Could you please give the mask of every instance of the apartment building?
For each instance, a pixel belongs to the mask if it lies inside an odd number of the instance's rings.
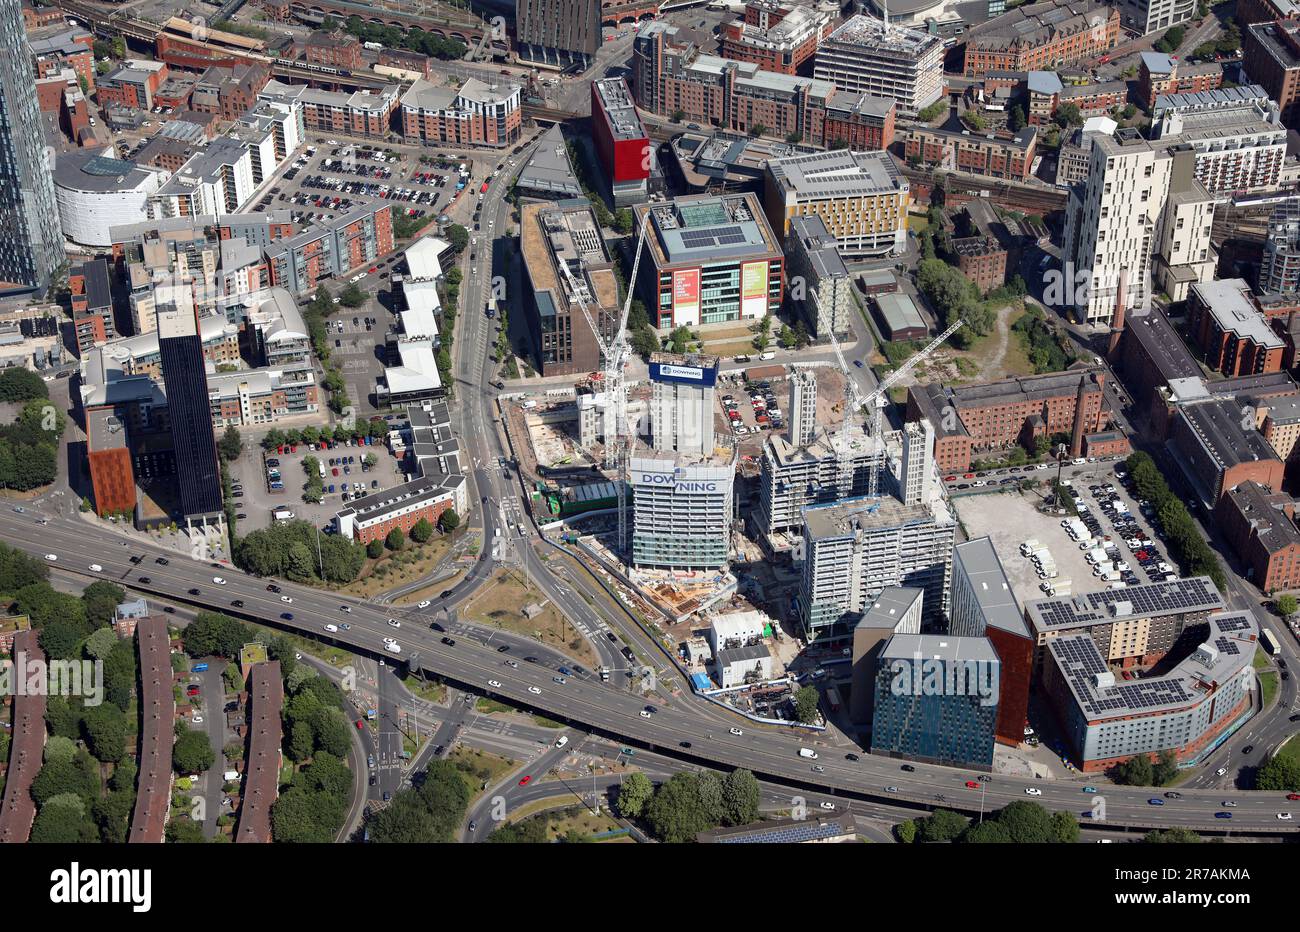
[[[652,153],[648,134],[637,112],[626,80],[622,77],[591,81],[592,136],[604,175],[611,185],[613,200],[616,208],[647,200]]]
[[[637,568],[671,570],[715,570],[726,566],[730,557],[735,471],[734,462],[716,456],[698,457],[679,455],[669,457],[634,456],[629,467],[633,506],[631,563]]]
[[[1293,17],[1250,25],[1242,31],[1243,67],[1251,80],[1264,88],[1279,107],[1283,124],[1293,129],[1300,125],[1300,24]]]
[[[1208,366],[1230,377],[1281,371],[1285,343],[1249,298],[1249,286],[1243,279],[1225,279],[1192,285],[1188,305],[1188,324],[1190,333],[1203,352]]]
[[[279,792],[279,777],[283,760],[282,745],[283,739],[282,710],[284,702],[284,688],[279,661],[264,661],[253,665],[247,678],[249,685],[249,751],[245,767],[238,821],[235,839],[236,843],[272,843],[271,813]]]
[[[850,329],[852,317],[857,308],[852,279],[841,255],[838,241],[830,232],[820,214],[793,216],[786,237],[786,256],[789,285],[787,292],[789,304],[813,336],[821,336],[827,332],[844,333]]]
[[[1119,43],[1121,10],[1094,0],[1043,0],[1021,6],[967,30],[965,34],[964,74],[968,77],[979,77],[990,71],[1021,71],[1056,70],[1063,66],[1094,60]]]
[[[100,258],[83,263],[72,270],[69,275],[73,324],[79,353],[83,354],[92,347],[114,339],[117,335],[114,314],[111,284],[106,260]]]
[[[271,284],[299,294],[313,290],[323,279],[344,275],[356,268],[367,266],[395,248],[391,205],[384,202],[375,202],[354,209],[331,220],[326,220],[293,236],[281,239],[267,246],[264,251]]]
[[[426,145],[453,144],[470,144],[501,148],[516,144],[521,133],[521,87],[515,84],[490,84],[470,77],[457,89],[438,86],[418,78],[400,98],[401,133],[406,142]]]
[[[680,116],[683,120],[716,126],[728,131],[786,138],[795,135],[810,145],[822,145],[826,103],[837,88],[828,81],[761,70],[757,64],[702,54],[680,29],[662,22],[649,22],[641,27],[633,44],[632,89],[637,105],[659,116]]]
[[[1165,53],[1154,51],[1147,51],[1140,54],[1136,101],[1149,110],[1153,108],[1160,97],[1172,94],[1205,92],[1221,88],[1224,78],[1224,68],[1216,62],[1194,63],[1175,60]]]
[[[398,109],[401,92],[400,85],[390,85],[374,90],[366,90],[348,93],[324,90],[303,85],[289,85],[273,79],[258,94],[259,101],[295,103],[301,107],[303,123],[306,129],[321,133],[335,133],[379,139],[385,138],[392,128],[393,116]]]
[[[1268,223],[1256,288],[1260,294],[1282,294],[1300,292],[1300,197],[1289,197],[1282,200],[1274,209]]]
[[[1176,461],[1203,503],[1209,508],[1215,507],[1225,491],[1251,480],[1274,489],[1281,489],[1284,476],[1284,464],[1253,423],[1243,424],[1241,405],[1233,398],[1211,398],[1178,405],[1174,413],[1170,430],[1172,447],[1176,452]]]
[[[618,282],[594,213],[587,201],[576,199],[558,204],[540,202],[526,203],[521,208],[520,245],[526,282],[524,304],[534,365],[540,375],[581,375],[601,368],[600,346],[580,305],[584,301],[595,325],[612,328],[619,305]]]
[[[469,502],[466,477],[458,472],[448,473],[430,473],[389,489],[383,490],[355,499],[336,515],[335,524],[338,534],[364,545],[376,540],[384,540],[395,528],[408,535],[413,527],[423,519],[435,526],[443,513],[451,508],[459,515],[466,515]]]
[[[1294,396],[1252,399],[1259,431],[1273,449],[1279,459],[1289,467],[1300,451],[1296,444],[1300,439],[1300,397]]]
[[[658,452],[694,454],[701,456],[712,455],[715,447],[715,390],[719,369],[719,357],[699,354],[680,354],[660,352],[651,354],[649,361],[651,448]]]
[[[1122,28],[1139,35],[1145,35],[1170,28],[1187,22],[1197,15],[1197,5],[1189,0],[1121,0],[1119,6]]]
[[[517,54],[521,60],[552,66],[564,66],[587,69],[602,43],[602,0],[515,0],[515,26]]]
[[[906,249],[906,220],[911,188],[891,154],[881,151],[858,152],[834,150],[810,155],[798,155],[769,161],[764,197],[769,221],[780,238],[787,238],[793,218],[817,216],[835,240],[842,255],[857,258],[899,255]]]
[[[742,18],[722,25],[719,38],[721,56],[728,59],[756,64],[761,70],[794,75],[816,54],[819,43],[830,34],[839,17],[839,6],[833,3],[820,2],[813,5],[783,3],[778,0],[750,0],[745,7]]]
[[[1195,152],[1195,172],[1197,180],[1212,194],[1238,194],[1279,189],[1287,159],[1286,144],[1287,130],[1282,124],[1280,110],[1260,85],[1250,85],[1192,94],[1173,94],[1158,98],[1153,114],[1152,144],[1167,147],[1190,146]]]
[[[1073,304],[1077,320],[1093,323],[1111,319],[1118,307],[1127,312],[1148,303],[1152,284],[1185,291],[1192,281],[1210,281],[1216,258],[1209,243],[1213,200],[1196,176],[1195,152],[1188,146],[1168,147],[1142,138],[1135,130],[1124,128],[1109,136],[1098,134],[1093,137],[1087,182],[1070,190],[1062,255],[1066,277],[1059,283],[1061,303]]]
[[[899,586],[924,590],[924,619],[934,622],[947,611],[955,522],[942,499],[908,506],[893,497],[846,499],[833,504],[805,507],[803,514],[804,522],[799,607],[805,637],[809,639],[828,634],[842,634],[852,628],[885,588]]]
[[[817,49],[813,76],[844,92],[869,95],[894,101],[900,113],[912,117],[943,95],[943,41],[940,37],[895,25],[884,26],[881,21],[863,14],[857,14],[838,27]]]
[[[751,519],[774,553],[794,547],[801,532],[804,507],[829,504],[865,496],[869,488],[870,471],[882,460],[876,446],[861,435],[851,438],[847,474],[841,475],[840,444],[846,441],[843,434],[818,424],[805,404],[815,407],[815,381],[809,387],[791,379],[790,435],[772,433],[765,442],[759,465],[759,504]]]
[[[128,60],[99,78],[96,94],[97,103],[102,109],[111,105],[148,110],[155,106],[154,95],[170,75],[167,63],[143,60]]]
[[[366,67],[361,51],[362,47],[359,39],[347,33],[336,33],[317,30],[311,33],[305,41],[304,57],[307,62],[351,71],[359,71]]]
[[[866,94],[856,94],[837,90],[826,100],[823,135],[823,141],[828,146],[839,144],[848,149],[858,151],[885,150],[894,142],[897,105],[895,101]]]
[[[259,64],[234,64],[229,67],[218,65],[207,68],[197,80],[190,95],[189,108],[197,112],[214,114],[224,121],[234,121],[254,106],[258,94],[270,78],[269,68]]]
[[[779,310],[784,290],[785,271],[781,241],[764,217],[758,197],[750,194],[683,197],[667,202],[634,206],[637,227],[649,212],[646,248],[639,269],[638,289],[646,305],[652,324],[665,332],[683,325],[690,327],[741,320],[756,320]]]
[[[1294,499],[1290,495],[1272,490],[1249,480],[1224,494],[1214,512],[1216,523],[1245,566],[1248,578],[1265,593],[1294,589],[1300,586],[1300,529],[1296,527]]]
[[[1022,181],[1029,178],[1037,146],[1037,129],[1031,125],[1014,132],[1004,131],[982,134],[967,130],[934,129],[916,125],[905,132],[905,157],[945,170]]]

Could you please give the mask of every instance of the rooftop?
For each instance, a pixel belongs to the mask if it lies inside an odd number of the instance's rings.
[[[819,281],[836,278],[847,278],[849,273],[838,248],[838,242],[827,229],[823,218],[819,214],[791,217],[790,231],[787,237],[787,247],[792,243],[798,243],[804,251],[815,275]]]
[[[947,525],[954,522],[941,499],[929,504],[906,505],[889,495],[874,499],[864,497],[849,499],[830,504],[804,507],[803,515],[807,536],[814,540],[851,536],[856,532],[925,524]]]
[[[874,300],[891,334],[910,329],[919,329],[928,332],[928,327],[915,302],[908,294],[900,292],[877,295]]]
[[[1300,547],[1300,530],[1293,519],[1282,508],[1295,503],[1286,493],[1275,493],[1254,481],[1248,481],[1225,493],[1230,502],[1250,525],[1262,546],[1270,553],[1277,553],[1292,547]]]
[[[1124,332],[1137,340],[1163,380],[1167,382],[1176,379],[1202,377],[1202,370],[1164,312],[1154,307],[1142,313],[1136,311],[1129,316]]]
[[[985,536],[954,546],[954,565],[959,561],[971,584],[987,625],[1023,637],[1029,637],[1029,629],[1021,609],[1017,602],[1002,565],[989,537]]]
[[[966,36],[968,47],[999,50],[1036,47],[1057,36],[1096,30],[1103,34],[1113,9],[1097,0],[1044,0],[1038,3],[1026,4],[968,30]]]
[[[1166,674],[1117,682],[1091,637],[1080,635],[1055,638],[1047,646],[1085,718],[1090,721],[1157,714],[1177,710],[1200,701],[1250,664],[1255,654],[1258,626],[1250,612],[1222,612],[1208,619],[1207,640]]]
[[[856,628],[896,631],[900,623],[914,607],[923,602],[924,590],[919,588],[891,586],[882,590],[857,624]]]
[[[1234,399],[1224,398],[1179,406],[1177,416],[1184,419],[1206,452],[1213,458],[1219,469],[1224,470],[1243,463],[1276,459],[1276,453],[1256,429],[1243,427],[1239,403]]]
[[[822,44],[831,43],[856,46],[873,51],[882,51],[919,60],[927,53],[942,45],[943,40],[939,37],[892,24],[887,31],[880,20],[863,14],[857,14],[838,27]]]
[[[649,210],[655,236],[648,241],[657,266],[684,263],[694,264],[731,258],[742,259],[781,256],[781,250],[767,222],[758,198],[752,194],[714,196],[707,195],[679,198],[670,202],[639,205],[635,208],[639,220]]]
[[[1209,577],[1198,576],[1127,587],[1122,590],[1109,590],[1030,601],[1025,606],[1026,615],[1035,633],[1055,632],[1075,628],[1086,629],[1101,624],[1171,615],[1223,611],[1229,607]]]
[[[797,155],[768,162],[768,168],[773,182],[786,198],[813,200],[904,193],[909,190],[908,182],[903,178],[892,155],[883,151],[854,152],[844,149],[806,155]]]
[[[1250,290],[1249,286],[1243,279],[1226,279],[1194,284],[1190,289],[1210,314],[1221,331],[1235,335],[1239,339],[1248,340],[1261,347],[1280,349],[1284,346],[1282,338],[1275,333],[1269,323],[1247,296]]]
[[[151,190],[152,184],[161,182],[165,175],[160,178],[158,170],[129,161],[103,155],[90,149],[60,153],[54,164],[53,176],[56,185],[66,189],[95,193],[107,193],[123,191]]]
[[[648,140],[648,135],[637,111],[625,78],[620,77],[593,81],[592,86],[595,91],[596,98],[600,101],[606,120],[616,141],[639,140]]]
[[[889,659],[902,659],[913,661],[918,659],[954,662],[972,662],[994,664],[1000,664],[996,651],[986,637],[968,637],[928,634],[905,634],[894,634],[881,650],[879,656],[881,663]]]
[[[517,180],[517,186],[523,189],[544,192],[563,197],[581,196],[582,190],[571,164],[560,124],[556,123],[542,135],[531,157],[521,170]]]

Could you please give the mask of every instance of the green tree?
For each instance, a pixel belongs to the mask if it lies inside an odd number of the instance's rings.
[[[1081,126],[1083,122],[1083,117],[1080,109],[1077,104],[1069,103],[1058,105],[1058,107],[1053,117],[1054,122],[1063,128],[1073,126]]]
[[[1013,106],[1009,114],[1008,121],[1008,128],[1014,131],[1018,131],[1024,127],[1027,123],[1025,113],[1023,107],[1018,104]]]
[[[971,825],[962,836],[961,842],[971,844],[1011,844],[1013,840],[1007,828],[998,821],[989,820],[982,823]]]
[[[730,825],[742,825],[755,821],[759,816],[760,790],[758,782],[750,770],[738,769],[728,773],[723,782],[724,821]]]
[[[1139,754],[1117,765],[1112,770],[1111,777],[1117,784],[1135,786],[1150,786],[1154,784],[1154,769],[1149,754]]]
[[[366,546],[366,555],[371,559],[377,559],[383,554],[384,548],[384,541],[377,539],[372,539]]]
[[[182,774],[201,773],[211,768],[215,760],[215,754],[208,733],[178,724],[179,735],[173,747],[173,766],[176,772]]]
[[[1298,607],[1296,597],[1291,594],[1283,594],[1277,598],[1276,603],[1277,611],[1283,618],[1288,619],[1296,613]]]
[[[432,536],[434,529],[433,525],[425,518],[421,518],[411,529],[409,536],[412,541],[418,544],[426,543]]]
[[[104,628],[111,624],[117,608],[126,598],[125,590],[115,584],[102,580],[94,580],[82,592],[81,600],[86,621],[93,628]]]
[[[1035,844],[1046,843],[1053,840],[1053,833],[1050,815],[1045,808],[1036,802],[1026,801],[1016,801],[1009,804],[997,813],[996,821],[1005,828],[1011,841],[1018,844]]]
[[[1058,843],[1071,844],[1078,843],[1081,835],[1079,823],[1070,812],[1058,811],[1051,814],[1051,825],[1053,840]]]
[[[641,771],[635,771],[626,775],[619,787],[615,802],[615,810],[622,818],[637,818],[642,814],[646,805],[654,794],[654,789],[649,779]]]
[[[105,763],[117,763],[124,757],[126,748],[127,720],[121,709],[110,703],[102,703],[87,709],[82,719],[82,725],[89,748],[98,760]]]
[[[458,528],[460,524],[460,518],[454,509],[448,508],[440,514],[438,521],[440,530],[444,533],[450,533]]]
[[[1200,836],[1190,829],[1178,827],[1164,830],[1153,830],[1143,837],[1143,842],[1148,844],[1171,843],[1197,843],[1202,840]]]
[[[237,427],[230,424],[223,433],[218,444],[218,451],[221,458],[227,461],[237,460],[242,455],[243,445],[240,433]]]
[[[812,686],[802,686],[794,695],[794,706],[797,719],[804,724],[811,724],[817,721],[818,717],[819,694],[817,689]]]
[[[48,398],[48,389],[43,379],[36,373],[22,366],[12,366],[0,371],[0,402],[24,402],[36,399]]]
[[[1300,761],[1289,755],[1275,755],[1259,768],[1256,777],[1256,787],[1261,790],[1293,792],[1300,792]]]
[[[694,773],[677,773],[661,786],[645,809],[645,817],[654,834],[663,841],[670,843],[692,842],[699,833],[713,827],[701,796],[698,776]]]
[[[396,551],[402,548],[405,540],[405,536],[400,528],[393,528],[388,534],[385,539],[385,546],[390,550]]]
[[[900,842],[906,844],[910,844],[915,842],[918,834],[918,826],[915,820],[909,819],[899,823],[895,826],[895,832]]]
[[[938,809],[929,816],[920,820],[918,827],[918,836],[922,842],[928,843],[954,841],[964,833],[969,823],[968,818],[952,811],[943,809]]]
[[[341,304],[346,307],[351,308],[356,308],[361,306],[366,303],[367,297],[365,293],[360,289],[356,283],[350,282],[340,291],[338,296]]]
[[[63,795],[50,800],[39,811],[32,826],[30,841],[34,843],[51,843],[68,844],[94,841],[98,833],[86,817],[84,800],[74,795]]]

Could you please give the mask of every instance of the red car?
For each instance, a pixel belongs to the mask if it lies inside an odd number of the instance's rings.
[[[971,479],[975,478],[975,473],[969,472],[964,474],[964,479]]]
[[[369,274],[373,274],[378,272],[378,266],[372,266],[369,270]]]
[[[199,695],[200,691],[199,686],[192,685],[187,688],[187,695],[191,697]]]
[[[968,788],[977,789],[980,785],[977,781],[965,781],[965,786]]]
[[[359,719],[355,722],[357,730],[364,730],[364,720]]]
[[[1289,793],[1286,798],[1291,801],[1300,800],[1300,793]]]
[[[957,480],[957,476],[951,475],[944,477],[944,482],[954,482]]]
[[[524,786],[528,785],[531,781],[531,775],[527,775],[518,781],[518,786]]]

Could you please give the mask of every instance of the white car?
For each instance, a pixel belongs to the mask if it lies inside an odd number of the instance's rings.
[[[1220,767],[1216,772],[1216,776],[1221,776],[1219,777],[1225,776],[1228,772],[1227,767]]]
[[[645,710],[640,710],[640,716],[644,718],[651,718],[651,713]]]
[[[386,650],[390,652],[396,653],[400,653],[402,649],[400,644],[394,641],[389,643],[385,645]]]
[[[1292,814],[1289,812],[1279,812],[1276,816],[1277,819],[1283,821],[1292,821]]]
[[[44,559],[48,561],[53,562],[57,561],[58,559],[57,555],[52,553],[44,555]]]
[[[226,585],[226,580],[222,577],[218,576],[214,576],[212,579],[213,582],[219,585]]]
[[[541,689],[537,687],[533,686],[528,688],[528,692],[535,695],[541,695]]]
[[[387,644],[395,643],[396,638],[388,637],[384,637],[383,640],[384,643]]]
[[[294,601],[292,597],[284,595],[282,595],[280,599],[282,602],[288,604]]]
[[[731,735],[738,736],[742,736],[743,732],[740,728],[733,727],[729,729]]]
[[[388,626],[395,628],[401,628],[401,623],[397,619],[393,618],[388,618]]]
[[[828,801],[823,801],[825,802],[820,803],[820,808],[824,810],[833,811],[836,809],[836,805]]]
[[[201,724],[205,721],[201,715],[193,715],[190,721],[194,724]]]
[[[323,630],[329,633],[335,633],[339,630],[337,626],[333,624],[326,624],[323,626]]]
[[[513,660],[506,660],[505,664],[515,669],[519,668],[518,662]]]
[[[89,565],[89,570],[93,572],[103,572],[103,567],[99,564],[93,563]]]
[[[488,686],[492,688],[500,688],[502,684],[498,681],[494,680],[488,680]]]
[[[419,602],[417,607],[421,609],[427,608],[431,605],[431,601],[426,599]]]
[[[341,605],[340,610],[345,613],[351,613],[352,611],[351,607],[347,605]]]
[[[1027,787],[1025,790],[1025,795],[1037,797],[1042,795],[1042,790],[1035,787]]]

